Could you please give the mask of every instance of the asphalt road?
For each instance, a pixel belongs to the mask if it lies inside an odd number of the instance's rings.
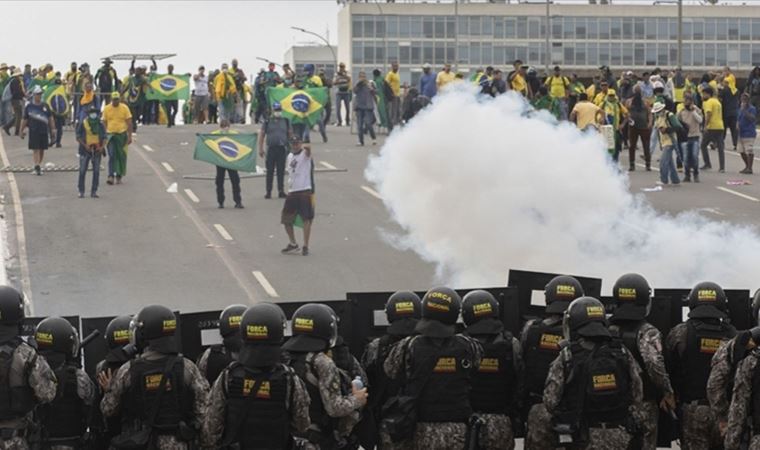
[[[317,211],[309,257],[279,254],[287,239],[279,222],[282,199],[264,200],[264,177],[242,179],[244,210],[231,209],[230,187],[227,183],[227,209],[217,209],[212,165],[192,160],[195,133],[213,129],[209,126],[180,126],[172,129],[153,126],[141,127],[129,152],[128,174],[121,186],[106,186],[103,171],[99,199],[77,198],[77,172],[46,172],[41,178],[28,173],[16,173],[23,214],[33,307],[35,315],[74,314],[91,317],[133,312],[144,304],[161,303],[184,312],[218,309],[232,303],[345,299],[345,292],[428,288],[435,280],[435,268],[412,252],[396,250],[383,240],[381,231],[398,231],[381,202],[362,175],[369,154],[379,151],[382,135],[377,146],[357,147],[347,128],[329,127],[330,142],[312,144],[317,168],[344,168],[346,172],[320,172],[316,175]],[[631,191],[645,195],[657,209],[674,214],[692,208],[713,219],[752,224],[760,224],[760,185],[728,186],[726,181],[759,177],[738,175],[742,163],[738,155],[728,154],[727,173],[703,172],[701,183],[647,193],[641,189],[654,187],[659,175],[639,168],[629,176]],[[24,140],[5,136],[1,137],[12,166],[31,166],[31,155]],[[74,166],[78,163],[72,131],[65,133],[63,149],[48,150],[45,162]],[[6,208],[12,255],[16,255],[13,208]],[[13,257],[9,269],[10,277],[18,279],[20,258]],[[8,193],[8,181],[2,176],[0,189]],[[256,125],[238,126],[241,131],[256,131]],[[178,193],[166,192],[171,183],[178,183]],[[209,177],[204,180],[184,178],[199,175]],[[5,204],[11,203],[11,195],[5,195]]]

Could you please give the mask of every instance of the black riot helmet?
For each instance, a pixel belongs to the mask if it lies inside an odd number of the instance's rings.
[[[50,353],[57,353],[63,355],[68,359],[72,359],[77,355],[79,347],[79,339],[77,331],[67,320],[59,317],[50,317],[43,320],[37,325],[34,337],[39,351],[44,355]]]
[[[581,297],[571,302],[564,314],[563,327],[565,338],[571,340],[575,340],[579,337],[585,337],[594,338],[599,337],[610,338],[610,334],[606,318],[604,305],[598,300],[592,297]]]
[[[707,281],[699,283],[693,287],[688,296],[688,304],[690,309],[689,318],[700,319],[723,319],[727,318],[727,300],[724,290],[716,283]]]
[[[113,349],[120,348],[130,343],[130,325],[133,317],[129,315],[123,315],[115,318],[110,321],[106,328],[105,336],[104,337],[110,350]]]
[[[425,336],[440,338],[449,337],[455,335],[455,324],[458,318],[461,308],[461,299],[458,293],[452,289],[447,287],[436,287],[428,291],[424,296],[422,300],[422,318],[416,326],[416,331]]]
[[[760,289],[757,289],[753,297],[751,306],[752,310],[752,323],[760,326]]]
[[[144,350],[146,346],[150,345],[152,349],[164,353],[177,353],[177,344],[174,336],[177,328],[177,319],[175,315],[169,308],[159,305],[150,305],[141,309],[133,318],[130,325],[131,337],[135,345],[139,351]]]
[[[283,348],[289,351],[300,352],[320,352],[325,351],[332,347],[337,340],[338,330],[336,316],[333,310],[327,305],[316,303],[311,303],[302,306],[295,311],[291,321],[292,337],[284,344]]]
[[[503,329],[503,325],[500,319],[500,311],[499,304],[495,298],[490,292],[483,290],[474,290],[467,293],[462,300],[462,317],[464,322],[467,327],[467,333],[471,335],[491,334],[500,333]]]
[[[585,295],[583,288],[578,280],[573,277],[564,275],[553,278],[545,287],[545,301],[546,305],[545,314],[563,314],[571,302],[576,299]]]
[[[24,302],[23,295],[15,289],[9,286],[0,286],[0,342],[5,342],[14,338],[20,334],[20,327],[25,317]]]
[[[240,304],[235,304],[227,307],[221,312],[219,320],[219,331],[222,337],[227,337],[238,333],[240,326],[242,316],[248,307]]]
[[[401,336],[408,336],[413,334],[416,325],[421,316],[421,301],[418,295],[410,291],[398,291],[390,296],[385,306],[385,311],[387,319],[389,323],[386,333],[390,335]]]
[[[246,309],[241,318],[240,325],[240,335],[243,344],[238,359],[244,365],[250,367],[271,367],[281,360],[281,345],[284,339],[286,316],[280,307],[272,303],[260,303]]]
[[[612,296],[615,302],[616,306],[612,316],[613,320],[644,320],[649,314],[651,307],[651,289],[647,281],[643,276],[633,273],[628,273],[618,278],[613,287]]]

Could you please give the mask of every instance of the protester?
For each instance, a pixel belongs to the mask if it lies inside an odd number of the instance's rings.
[[[229,173],[229,176],[232,187],[233,198],[234,204],[234,208],[239,209],[243,209],[240,185],[240,179],[238,171],[220,166],[217,165],[215,181],[218,206],[219,209],[223,209],[225,198],[224,188],[225,172]],[[237,130],[230,130],[230,120],[222,118],[220,121],[220,129],[213,132],[213,134],[237,134]]]
[[[705,115],[704,120],[704,131],[701,143],[701,148],[704,164],[701,170],[708,170],[712,168],[708,151],[708,146],[711,142],[717,147],[719,159],[719,170],[722,174],[725,170],[724,139],[724,128],[722,108],[721,102],[714,98],[715,92],[712,87],[708,86],[702,89],[702,96],[703,100],[702,109]]]
[[[205,73],[205,67],[201,65],[198,69],[198,73],[193,76],[194,86],[194,90],[193,103],[194,101],[193,115],[196,123],[201,124],[206,123],[206,117],[209,101],[209,79]]]
[[[95,73],[95,81],[101,96],[101,100],[103,104],[107,104],[111,98],[111,92],[119,90],[117,73],[112,66],[113,61],[109,58],[104,58],[102,67]]]
[[[375,90],[372,84],[367,80],[365,72],[361,71],[359,74],[359,79],[353,89],[353,94],[355,95],[354,104],[357,120],[359,141],[358,146],[364,146],[364,135],[365,131],[369,133],[373,141],[373,145],[377,144],[374,127]]]
[[[750,95],[750,102],[756,109],[760,109],[760,66],[755,66],[751,72],[748,78],[746,85],[745,92]]]
[[[32,92],[32,101],[25,106],[20,129],[20,138],[24,139],[26,135],[26,129],[29,128],[29,135],[28,148],[33,151],[34,171],[38,176],[42,174],[41,166],[44,156],[44,152],[48,149],[50,142],[53,142],[55,138],[55,125],[53,116],[47,104],[42,102],[42,90],[39,86],[35,86]]]
[[[121,184],[122,177],[126,175],[127,157],[127,148],[132,142],[133,122],[133,118],[129,108],[121,102],[121,98],[118,92],[111,92],[111,103],[105,106],[103,113],[103,119],[105,128],[108,135],[108,145],[107,145],[109,160],[107,184],[111,185],[115,184]]]
[[[288,245],[281,251],[284,254],[300,250],[295,237],[294,226],[298,216],[303,223],[303,245],[301,249],[303,257],[308,255],[312,222],[314,218],[314,204],[313,163],[311,147],[308,143],[302,144],[299,136],[295,135],[291,140],[291,152],[287,157],[286,166],[290,176],[288,193],[282,210],[281,221],[285,228],[289,241]]]
[[[568,111],[572,111],[578,100],[579,95],[585,92],[585,88],[582,83],[578,78],[577,74],[573,73],[571,76],[571,81],[568,87]]]
[[[570,121],[576,123],[576,126],[581,130],[587,130],[591,128],[597,128],[598,124],[604,122],[604,111],[596,105],[590,102],[586,93],[581,93],[578,98],[579,100],[571,112],[570,117]]]
[[[431,99],[437,94],[436,75],[432,71],[432,66],[428,63],[424,63],[422,67],[423,73],[420,79],[420,86],[419,91],[420,95],[424,96]]]
[[[106,136],[105,128],[100,119],[100,115],[99,111],[95,106],[91,106],[88,111],[86,117],[78,123],[76,131],[77,141],[79,144],[78,155],[79,153],[79,169],[78,186],[79,198],[83,198],[85,193],[85,182],[86,174],[91,162],[93,175],[92,175],[91,198],[98,198],[97,192],[99,184],[100,167],[101,157],[104,152]]]
[[[391,65],[391,70],[386,74],[385,81],[390,86],[390,94],[393,95],[386,99],[388,106],[388,110],[389,128],[391,129],[400,122],[400,87],[399,64],[394,61]]]
[[[284,187],[284,174],[288,150],[288,143],[292,136],[290,121],[286,118],[282,117],[282,110],[280,102],[274,102],[272,106],[272,116],[265,121],[262,127],[258,140],[259,154],[262,158],[266,155],[266,191],[265,198],[270,200],[272,191],[275,172],[277,173],[278,198],[286,198]]]
[[[246,107],[245,92],[246,76],[242,69],[238,68],[238,59],[232,59],[228,74],[232,77],[235,86],[234,99],[233,113],[232,117],[228,117],[231,123],[245,123],[245,111]]]
[[[18,136],[21,128],[23,107],[26,96],[26,88],[22,78],[22,74],[19,69],[15,69],[11,75],[11,79],[8,85],[8,90],[10,91],[11,99],[10,101],[14,117],[13,121],[10,121],[5,124],[4,130],[9,136],[11,126],[15,126],[14,135]]]
[[[455,73],[451,72],[451,65],[447,63],[444,66],[442,70],[437,74],[436,79],[436,90],[440,91],[447,85],[455,80]]]
[[[562,120],[562,107],[560,99],[550,96],[546,86],[540,86],[536,95],[531,103],[536,110],[545,110],[547,111],[558,120]]]
[[[738,121],[739,145],[740,153],[745,164],[745,168],[739,173],[748,174],[753,174],[754,153],[753,149],[755,140],[757,136],[756,123],[758,113],[756,108],[750,104],[750,95],[744,92],[741,96],[740,107],[738,113]]]
[[[606,123],[613,126],[614,140],[614,152],[612,156],[613,161],[617,162],[622,149],[623,135],[624,128],[628,119],[628,112],[624,105],[621,104],[615,92],[611,89],[607,91],[607,97],[601,106],[606,118]]]
[[[100,111],[100,97],[95,92],[93,88],[93,84],[91,80],[87,80],[84,84],[84,90],[79,96],[76,121],[78,123],[85,119],[92,107]]]
[[[532,96],[529,90],[529,86],[526,81],[527,66],[523,65],[522,61],[518,59],[513,62],[514,70],[509,74],[507,79],[510,84],[511,90],[516,91],[528,99]]]
[[[654,115],[654,126],[659,135],[659,141],[662,147],[662,153],[660,161],[660,184],[667,185],[671,182],[673,186],[679,185],[680,181],[673,159],[673,152],[675,148],[675,144],[670,117],[673,115],[666,109],[664,104],[658,102],[653,105],[652,111]]]
[[[688,127],[687,139],[684,145],[684,182],[691,182],[691,176],[693,173],[694,182],[699,183],[699,142],[701,134],[700,129],[703,122],[702,112],[694,103],[692,93],[689,91],[684,93],[682,98],[683,103],[679,104],[677,116],[679,121]]]
[[[561,119],[566,118],[568,113],[567,104],[567,98],[569,94],[570,80],[566,77],[562,75],[560,66],[555,66],[553,76],[547,77],[544,83],[549,90],[551,96],[559,101],[562,109],[561,112]]]
[[[487,94],[493,97],[503,94],[508,90],[506,82],[503,78],[503,74],[501,70],[495,68],[492,78],[487,86]]]
[[[214,88],[218,109],[219,119],[233,122],[234,117],[235,105],[237,101],[237,91],[235,79],[231,76],[227,63],[222,64],[221,69],[214,78]]]
[[[646,163],[646,170],[650,172],[651,168],[650,136],[652,131],[652,117],[650,107],[645,101],[642,94],[642,89],[640,85],[636,85],[633,89],[634,94],[632,98],[628,100],[626,105],[629,112],[629,171],[635,171],[635,156],[637,145],[637,140],[641,141],[644,153],[643,157]]]
[[[342,106],[345,107],[346,114],[345,119],[346,126],[350,126],[350,117],[352,92],[351,77],[346,70],[345,64],[341,62],[339,65],[338,72],[334,75],[333,85],[337,88],[336,97],[336,109],[337,119],[336,126],[342,126],[343,122],[341,112]]]
[[[165,100],[164,104],[166,108],[167,122],[167,128],[170,128],[175,125],[175,120],[178,110],[178,100],[174,99],[172,100]],[[170,63],[167,67],[167,75],[173,75],[174,71],[174,65]]]

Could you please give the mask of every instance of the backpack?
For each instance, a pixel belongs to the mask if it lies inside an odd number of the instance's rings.
[[[690,129],[688,124],[682,120],[676,115],[670,114],[669,121],[675,132],[679,143],[687,142],[688,140]],[[677,127],[673,126],[677,123]],[[670,118],[674,118],[676,120],[670,119]]]

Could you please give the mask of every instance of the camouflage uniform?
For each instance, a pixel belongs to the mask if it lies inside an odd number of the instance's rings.
[[[201,426],[201,441],[206,447],[217,448],[224,434],[226,405],[227,401],[226,385],[229,370],[225,369],[214,384],[209,395],[207,408],[205,417]],[[310,399],[303,381],[289,369],[292,373],[287,387],[286,400],[286,406],[291,418],[290,426],[295,432],[302,433],[306,431],[310,425],[309,410]]]
[[[25,367],[29,364],[27,384],[32,390],[36,399],[41,403],[49,403],[55,398],[57,390],[57,382],[54,373],[43,357],[39,356],[34,348],[22,341],[14,351],[11,368],[15,373],[24,373]],[[23,430],[28,428],[33,421],[31,412],[25,416],[17,419],[0,422],[0,429],[10,429]],[[0,450],[25,450],[29,448],[27,441],[24,437],[14,437],[10,439],[0,439]]]
[[[754,351],[739,363],[736,373],[734,390],[730,408],[728,414],[728,425],[726,431],[724,443],[726,450],[732,450],[739,449],[741,444],[742,434],[747,423],[746,422],[752,415],[753,378],[757,369],[758,361],[760,356],[757,351]],[[760,430],[755,430],[751,439],[749,449],[754,450],[760,449]]]
[[[382,426],[382,422],[378,422],[378,429],[379,439],[378,448],[381,450],[412,450],[414,447],[411,439],[399,442],[393,442],[388,434]],[[362,363],[363,367],[368,368],[373,366],[378,363],[378,359],[380,356],[380,338],[375,338],[368,344],[362,357]],[[397,341],[399,342],[394,343],[388,351],[389,355],[393,350],[393,348],[401,344],[402,340]],[[376,417],[377,421],[382,418]],[[370,389],[370,396],[372,394]]]
[[[412,448],[419,450],[461,450],[465,445],[467,427],[466,423],[445,422],[433,423],[417,422],[412,444]],[[384,364],[384,370],[389,378],[398,378],[403,372],[408,380],[412,374],[413,351],[410,346],[413,340],[420,336],[412,336],[403,339],[392,348]],[[454,337],[466,340],[469,345],[472,358],[472,371],[477,371],[482,355],[482,346],[474,339],[460,334]]]
[[[566,375],[565,371],[566,363],[570,361],[572,354],[570,348],[566,347],[560,352],[560,356],[552,363],[547,378],[543,399],[543,404],[550,415],[556,411],[563,396]],[[585,450],[618,450],[627,448],[632,437],[623,426],[616,428],[589,428],[589,442]],[[629,408],[630,413],[635,423],[642,424],[645,419],[642,406],[643,384],[639,374],[640,368],[637,362],[626,348],[622,347],[622,351],[627,355],[629,369],[632,404]]]
[[[186,358],[181,358],[184,366],[184,381],[193,395],[193,415],[195,422],[187,425],[198,431],[205,412],[209,386],[207,381],[200,372],[195,364]],[[131,369],[134,359],[122,365],[112,379],[109,391],[105,393],[100,405],[104,417],[111,417],[119,414],[123,397],[129,390],[131,383]],[[190,448],[189,444],[180,440],[176,437],[171,435],[160,435],[157,440],[158,450],[186,450]],[[165,354],[146,349],[138,358],[151,360],[165,358]]]
[[[741,350],[736,348],[737,340],[741,339],[740,335],[737,336],[728,341],[723,342],[713,356],[711,363],[711,370],[706,389],[708,399],[712,413],[716,417],[718,421],[723,423],[727,422],[732,392],[732,386],[738,363],[735,359],[735,350]]]
[[[708,449],[719,445],[722,440],[719,429],[717,418],[713,413],[709,405],[693,402],[689,403],[681,403],[681,440],[683,447],[691,450]],[[667,337],[665,346],[669,358],[677,358],[685,352],[687,336],[687,324],[683,322],[672,328]]]
[[[88,409],[93,406],[94,403],[96,390],[95,385],[85,371],[81,369],[77,369],[76,373],[77,381],[77,394],[87,408]],[[74,450],[79,447],[68,445],[52,445],[48,448],[51,450]]]

